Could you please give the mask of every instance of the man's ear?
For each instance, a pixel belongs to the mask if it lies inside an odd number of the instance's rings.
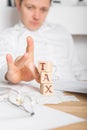
[[[20,0],[15,0],[16,6],[19,11],[20,9]]]

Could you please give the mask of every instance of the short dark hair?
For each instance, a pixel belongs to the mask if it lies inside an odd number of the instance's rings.
[[[20,4],[22,1],[24,0],[20,0]],[[52,0],[49,1],[51,2]]]

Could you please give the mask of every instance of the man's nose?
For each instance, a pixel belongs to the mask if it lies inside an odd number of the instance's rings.
[[[40,11],[39,10],[35,10],[34,14],[34,18],[35,20],[39,20],[40,18]]]

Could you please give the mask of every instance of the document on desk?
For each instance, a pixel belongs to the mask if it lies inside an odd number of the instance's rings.
[[[71,92],[83,93],[87,94],[87,82],[85,81],[67,81],[59,80],[55,80],[54,83],[54,88],[58,90],[61,90]]]
[[[42,105],[36,104],[34,105],[34,109],[35,115],[34,115],[30,117],[28,114],[29,113],[23,112],[23,111],[19,109],[14,107],[15,106],[10,105],[5,102],[0,102],[0,129],[3,130],[25,130],[23,129],[30,130],[46,130],[50,129],[57,128],[68,125],[80,122],[82,122],[85,120],[83,119],[78,117],[61,111],[50,108]]]

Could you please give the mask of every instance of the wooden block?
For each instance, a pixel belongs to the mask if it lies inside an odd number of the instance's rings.
[[[38,64],[38,68],[39,72],[45,71],[46,72],[52,72],[52,62],[46,61],[47,62],[43,61],[40,61]]]
[[[41,84],[46,83],[52,83],[52,73],[48,72],[41,72],[40,79],[40,83],[43,83]]]
[[[41,94],[46,95],[52,95],[53,93],[53,84],[41,84],[40,89]]]

